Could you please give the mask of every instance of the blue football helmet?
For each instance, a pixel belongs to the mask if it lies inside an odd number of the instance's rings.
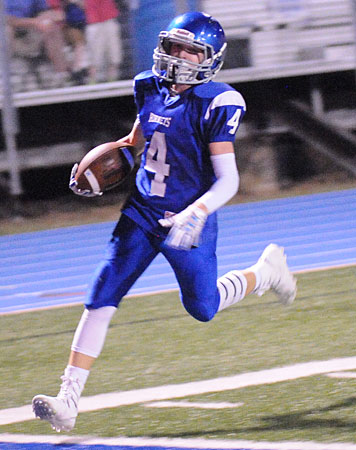
[[[170,23],[167,30],[160,32],[159,36],[158,45],[154,50],[153,59],[154,62],[152,70],[155,75],[162,79],[175,84],[187,84],[192,85],[204,83],[209,81],[216,75],[223,65],[224,58],[227,45],[224,32],[221,26],[214,18],[207,14],[199,12],[188,12],[177,17]],[[170,50],[173,43],[188,45],[199,51],[203,52],[204,56],[202,63],[195,63],[176,57],[170,55]]]

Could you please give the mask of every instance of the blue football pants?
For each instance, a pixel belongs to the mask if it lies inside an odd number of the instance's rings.
[[[216,223],[207,222],[202,233],[200,246],[189,251],[172,249],[164,243],[164,237],[159,237],[145,231],[137,224],[126,216],[122,215],[115,233],[108,244],[106,256],[97,269],[90,287],[85,305],[89,309],[95,309],[105,306],[117,306],[143,272],[160,252],[164,255],[175,273],[180,289],[181,301],[187,312],[197,320],[205,322],[211,320],[218,310],[220,298],[216,283],[217,275],[216,243],[217,237]]]

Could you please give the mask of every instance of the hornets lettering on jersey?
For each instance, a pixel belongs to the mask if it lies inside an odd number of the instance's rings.
[[[170,127],[171,117],[162,117],[157,115],[153,113],[150,113],[149,120],[149,122],[155,122],[163,125],[166,127]]]

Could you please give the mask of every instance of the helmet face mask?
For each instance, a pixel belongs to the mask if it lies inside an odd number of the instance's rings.
[[[193,12],[184,14],[174,19],[169,26],[167,31],[162,31],[159,35],[158,45],[154,51],[153,57],[154,63],[152,70],[155,75],[162,79],[174,84],[199,84],[210,81],[222,67],[226,48],[225,36],[223,30],[217,21],[210,16],[199,12]],[[192,48],[192,53],[201,52],[203,56],[202,61],[196,63],[174,56],[170,54],[171,48],[173,44],[178,44]]]

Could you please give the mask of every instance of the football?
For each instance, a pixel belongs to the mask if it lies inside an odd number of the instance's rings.
[[[107,191],[117,186],[125,180],[134,168],[135,160],[135,150],[133,146],[116,142],[109,142],[97,146],[87,153],[80,162],[75,177],[78,189],[83,190],[88,190],[95,193]]]

